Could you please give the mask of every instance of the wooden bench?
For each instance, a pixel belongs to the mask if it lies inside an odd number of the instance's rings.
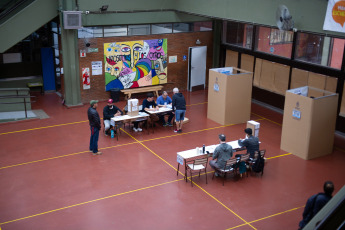
[[[159,96],[158,91],[163,89],[163,85],[156,85],[158,86],[141,87],[137,88],[125,89],[121,90],[125,95],[125,97],[126,99],[131,98],[131,94],[138,93],[151,92],[155,92],[157,97]]]
[[[41,93],[42,95],[44,94],[43,85],[41,82],[36,82],[34,83],[27,83],[27,87],[30,89],[35,88],[40,88]]]

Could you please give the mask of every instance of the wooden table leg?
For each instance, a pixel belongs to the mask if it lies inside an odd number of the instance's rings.
[[[178,175],[180,163],[178,163],[177,173],[177,177]]]

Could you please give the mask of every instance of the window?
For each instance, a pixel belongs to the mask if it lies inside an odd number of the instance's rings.
[[[152,28],[152,34],[159,34],[172,33],[172,24],[156,24],[152,25],[151,30]]]
[[[78,29],[78,38],[88,38],[103,37],[103,28],[101,27],[84,27],[80,29]]]
[[[246,48],[251,49],[252,45],[253,27],[253,25],[236,22],[224,21],[223,26],[223,42],[226,43]]]
[[[189,32],[192,32],[193,30],[193,23],[174,23],[173,28],[173,33]]]
[[[146,35],[150,34],[150,25],[131,25],[129,26],[128,27],[128,36],[139,35]]]
[[[256,46],[255,50],[258,51],[267,53],[288,58],[291,58],[293,41],[293,31],[286,31],[268,27],[261,26],[257,26],[256,33]]]
[[[112,37],[123,36],[127,36],[127,26],[110,26],[108,27],[104,27],[104,37]]]
[[[345,40],[343,39],[328,37],[321,35],[306,33],[298,33],[297,40],[295,58],[297,60],[308,62],[319,65],[326,66],[334,68],[341,69],[341,66],[344,49]]]
[[[195,22],[194,25],[194,32],[203,31],[212,31],[213,26],[212,25],[212,21],[207,21],[209,22]]]

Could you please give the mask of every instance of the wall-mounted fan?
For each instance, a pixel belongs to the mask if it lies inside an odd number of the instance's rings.
[[[294,20],[293,22],[292,17],[289,12],[288,8],[284,5],[279,5],[276,11],[276,23],[279,29],[282,30],[289,30],[293,29],[294,25]]]

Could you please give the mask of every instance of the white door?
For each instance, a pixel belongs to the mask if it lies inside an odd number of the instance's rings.
[[[206,65],[207,47],[205,46],[199,46],[197,47],[189,47],[189,54],[188,75],[188,90],[191,91],[194,86],[196,86],[203,85],[205,89],[206,73]]]

